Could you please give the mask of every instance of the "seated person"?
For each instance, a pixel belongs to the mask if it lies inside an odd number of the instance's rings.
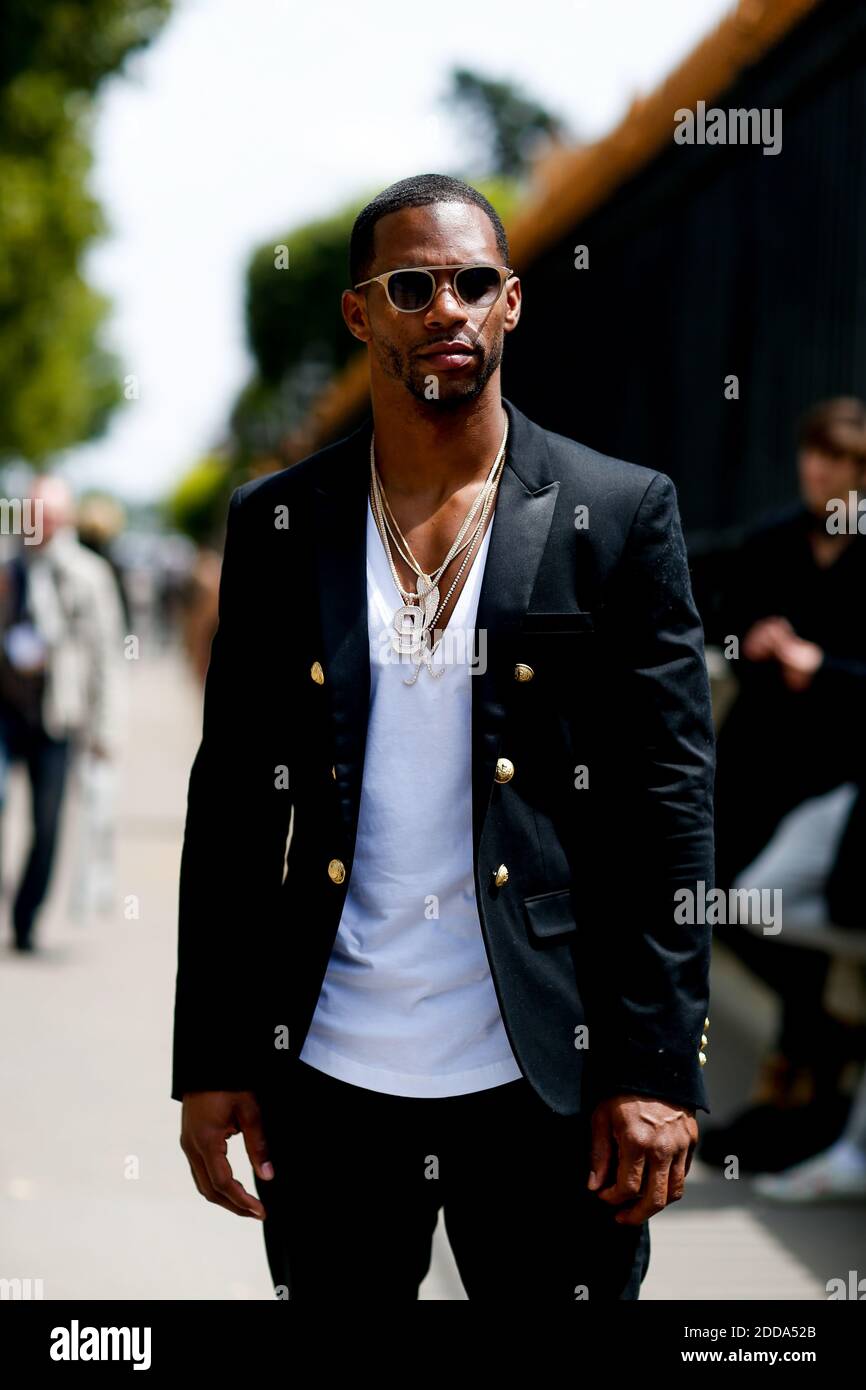
[[[862,852],[866,788],[852,780],[803,802],[783,818],[768,845],[734,880],[734,889],[781,892],[782,915],[769,932],[759,921],[736,927],[735,932],[752,934],[755,950],[739,952],[781,993],[781,1023],[777,1038],[750,1098],[753,1105],[727,1126],[706,1132],[700,1155],[708,1162],[723,1162],[727,1153],[736,1152],[748,1170],[785,1168],[833,1143],[846,1121],[849,1102],[836,1088],[851,1054],[863,1061],[863,1030],[853,1030],[825,1011],[822,994],[833,955],[841,953],[862,958],[866,936],[866,909],[859,891],[859,856]],[[761,660],[774,660],[788,690],[806,691],[821,670],[836,693],[840,730],[855,729],[856,709],[866,707],[866,663],[843,658],[831,663],[819,645],[799,638],[785,619],[773,618],[763,626]],[[857,1155],[834,1150],[826,1183],[832,1185],[836,1162],[841,1163],[839,1182],[859,1181]],[[799,1167],[793,1189],[801,1191],[800,1178],[810,1187],[819,1169],[801,1174]],[[787,968],[772,970],[773,953],[786,952]],[[780,1112],[791,1106],[802,1107],[799,1113],[782,1118]],[[852,932],[839,931],[839,926],[863,928]],[[807,966],[797,965],[798,953]]]
[[[838,739],[841,717],[854,709],[853,692],[840,691],[838,678],[849,662],[866,662],[866,534],[828,530],[829,504],[866,488],[866,404],[845,397],[813,407],[800,426],[798,458],[800,500],[757,528],[745,541],[733,564],[734,580],[723,606],[722,626],[728,636],[739,639],[739,657],[732,665],[740,689],[718,736],[716,792],[716,885],[725,890],[766,845],[783,816],[803,801],[851,779],[853,740]],[[779,653],[780,636],[799,638],[822,652],[820,664],[801,683],[786,677]]]

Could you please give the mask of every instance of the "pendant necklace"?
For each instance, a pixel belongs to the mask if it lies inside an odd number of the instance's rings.
[[[442,676],[447,668],[433,666],[432,656],[442,639],[432,646],[430,634],[451,596],[482,535],[503,468],[508,432],[507,417],[502,441],[489,473],[471,506],[443,562],[431,573],[426,573],[418,563],[396,521],[379,477],[375,462],[375,434],[370,437],[370,498],[372,511],[382,540],[395,585],[403,601],[394,614],[392,622],[391,648],[402,656],[409,656],[417,668],[413,677],[403,683],[408,685],[415,684],[423,663],[434,677]],[[467,552],[444,599],[440,604],[438,581],[450,562],[464,548]],[[396,549],[417,578],[414,590],[404,590],[393,559],[391,538]]]

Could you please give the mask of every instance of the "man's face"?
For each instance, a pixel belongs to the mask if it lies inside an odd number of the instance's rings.
[[[453,292],[452,271],[436,271],[437,291],[427,309],[404,313],[392,307],[380,282],[343,295],[343,314],[354,336],[370,344],[372,358],[371,369],[401,383],[412,396],[440,408],[461,405],[479,396],[501,363],[505,333],[516,327],[520,311],[520,286],[516,277],[509,280],[499,299],[489,307],[464,307]],[[372,276],[391,269],[470,263],[502,264],[493,227],[482,209],[472,204],[448,202],[401,210],[381,218],[375,227],[374,261],[368,273]],[[435,348],[454,344],[450,353],[436,353]]]
[[[41,511],[41,529],[39,541],[33,544],[45,544],[52,540],[58,530],[72,522],[74,514],[72,494],[64,480],[56,477],[47,476],[37,480],[32,489],[31,496],[35,510]]]
[[[864,488],[864,470],[857,460],[848,456],[836,456],[812,447],[802,449],[797,457],[801,496],[805,504],[814,515],[826,518],[828,501],[840,498],[847,501],[849,491]]]

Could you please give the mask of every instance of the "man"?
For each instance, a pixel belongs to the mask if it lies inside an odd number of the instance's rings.
[[[846,667],[866,660],[866,631],[862,619],[866,564],[866,544],[856,516],[848,519],[849,499],[866,489],[866,405],[855,398],[840,397],[817,403],[802,417],[797,430],[797,465],[800,499],[755,527],[737,554],[724,620],[727,634],[738,636],[740,647],[735,670],[741,691],[719,735],[716,802],[717,880],[725,889],[766,844],[782,817],[804,800],[839,785],[851,775],[851,740],[836,740],[830,734],[856,717],[856,706],[848,688]],[[793,638],[809,645],[791,649],[821,658],[804,676],[787,657]],[[837,502],[845,502],[845,524],[839,525]]]
[[[860,835],[863,807],[845,810],[844,796],[825,802],[829,792],[864,781],[863,756],[855,733],[860,721],[866,634],[862,616],[866,582],[866,542],[849,502],[866,488],[866,404],[854,397],[836,397],[811,405],[796,427],[799,499],[754,527],[737,553],[722,623],[725,635],[739,638],[739,658],[733,665],[740,691],[719,735],[715,799],[717,884],[725,890],[753,881],[754,866],[777,874],[784,863],[783,913],[795,909],[793,883],[805,876],[802,842],[807,842],[812,876],[827,882],[827,906],[838,923],[860,920]],[[839,1135],[848,1104],[842,1083],[852,1057],[852,1034],[823,1004],[832,955],[826,950],[797,940],[793,932],[757,935],[742,924],[731,923],[720,929],[721,939],[778,994],[781,1006],[778,1031],[760,1064],[745,1107],[724,1126],[705,1133],[700,1157],[721,1167],[732,1150],[751,1171],[769,1170],[818,1152]],[[827,809],[835,806],[841,813],[839,823]]]
[[[681,1197],[706,1099],[703,1080],[709,941],[705,927],[680,925],[673,894],[712,880],[713,733],[707,675],[672,482],[662,474],[604,457],[536,426],[499,392],[504,337],[518,326],[522,295],[499,216],[482,194],[456,179],[428,174],[392,185],[360,213],[353,230],[343,319],[368,350],[373,421],[294,467],[235,490],[230,505],[216,634],[205,689],[203,738],[191,773],[182,863],[172,1096],[183,1101],[182,1142],[199,1192],[228,1211],[261,1219],[276,1291],[293,1299],[417,1299],[440,1208],[468,1298],[636,1299],[649,1259],[648,1217]],[[231,1176],[225,1138],[243,1132],[260,1201]]]
[[[13,948],[24,953],[36,951],[36,921],[51,880],[70,759],[76,748],[94,759],[107,760],[116,752],[121,717],[119,673],[122,657],[123,617],[114,577],[108,562],[83,547],[75,536],[73,495],[63,479],[44,475],[33,485],[31,501],[38,526],[0,573],[0,814],[4,809],[10,764],[18,758],[25,762],[31,786],[32,838],[25,868],[12,905]]]

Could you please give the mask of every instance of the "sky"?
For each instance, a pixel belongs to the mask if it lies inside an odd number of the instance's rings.
[[[617,123],[636,93],[650,91],[731,8],[730,0],[536,0],[531,6],[507,0],[477,0],[453,10],[408,7],[400,0],[365,0],[364,5],[299,3],[295,0],[176,0],[174,14],[157,39],[102,89],[95,124],[91,188],[107,215],[108,233],[87,255],[87,278],[114,301],[105,336],[139,394],[119,410],[103,438],[70,451],[60,461],[76,488],[104,487],[135,503],[161,498],[206,451],[224,438],[229,409],[252,368],[243,325],[244,273],[251,250],[263,243],[281,241],[287,230],[412,173],[455,169],[467,161],[463,129],[441,104],[451,68],[458,65],[518,83],[587,140],[601,136]]]

